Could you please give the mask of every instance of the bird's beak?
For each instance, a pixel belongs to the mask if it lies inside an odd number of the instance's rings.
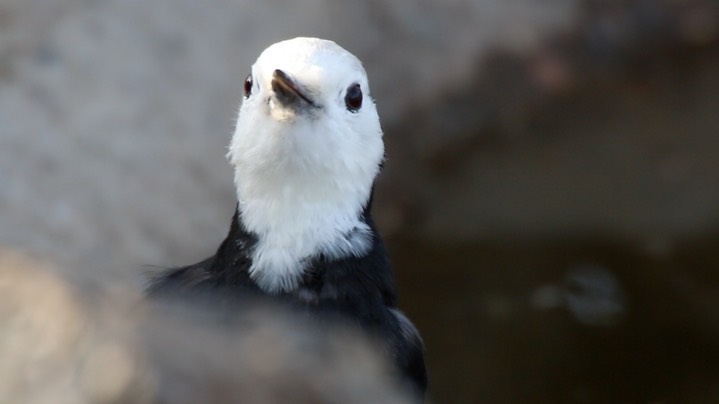
[[[278,101],[286,106],[298,105],[298,103],[305,103],[310,106],[315,106],[315,104],[310,97],[306,94],[306,90],[302,89],[291,77],[281,70],[277,69],[273,71],[273,77],[271,84],[272,89]]]

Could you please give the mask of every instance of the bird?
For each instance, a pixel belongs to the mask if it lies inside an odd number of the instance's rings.
[[[227,157],[233,167],[237,201],[229,232],[213,256],[195,264],[166,270],[152,279],[147,289],[150,297],[177,296],[189,292],[198,292],[224,300],[255,296],[300,307],[318,318],[338,317],[347,320],[384,344],[384,350],[407,384],[422,398],[426,393],[428,380],[424,356],[424,344],[416,327],[398,308],[392,271],[385,246],[371,215],[374,185],[385,159],[383,136],[376,104],[371,97],[367,74],[360,60],[335,42],[319,38],[297,37],[272,44],[259,55],[244,82],[244,97],[240,106]]]

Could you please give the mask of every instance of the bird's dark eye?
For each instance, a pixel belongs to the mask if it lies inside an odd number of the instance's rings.
[[[355,83],[348,88],[345,98],[346,108],[351,112],[356,112],[362,107],[363,96],[361,88],[359,84]]]
[[[245,97],[248,98],[251,94],[253,85],[252,74],[248,75],[244,83],[244,87]]]

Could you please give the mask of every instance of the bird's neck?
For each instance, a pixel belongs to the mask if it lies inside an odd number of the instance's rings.
[[[311,184],[304,186],[285,186],[273,189],[270,183],[256,188],[238,188],[238,219],[242,228],[257,238],[249,254],[252,261],[249,271],[251,277],[265,292],[274,293],[291,291],[297,287],[312,258],[322,257],[331,261],[352,256],[361,257],[372,248],[373,230],[366,219],[371,199],[371,189],[363,195],[359,192],[341,188],[334,183],[321,187]]]

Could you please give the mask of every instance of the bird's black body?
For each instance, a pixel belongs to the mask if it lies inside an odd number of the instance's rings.
[[[423,355],[423,344],[414,326],[396,307],[396,297],[391,270],[384,245],[376,230],[369,211],[371,197],[360,219],[372,229],[373,242],[371,249],[363,256],[331,260],[321,255],[311,259],[297,288],[290,292],[270,295],[265,293],[250,276],[249,269],[252,264],[251,251],[258,238],[245,229],[236,210],[229,233],[215,255],[196,264],[171,270],[153,280],[148,293],[153,297],[172,297],[190,294],[200,294],[220,304],[228,304],[249,298],[269,299],[303,311],[320,321],[329,321],[339,318],[354,324],[385,343],[387,351],[398,367],[420,395],[424,395],[428,383]]]

